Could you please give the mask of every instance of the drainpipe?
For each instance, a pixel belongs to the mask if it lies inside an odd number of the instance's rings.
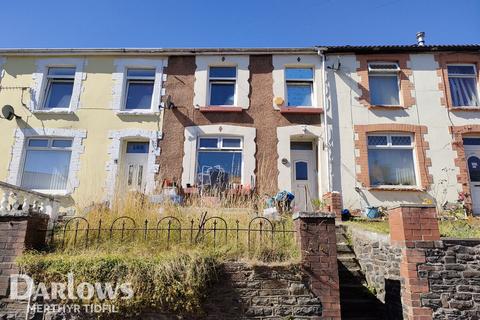
[[[326,71],[326,56],[322,53],[327,48],[318,48],[317,53],[321,58],[322,62],[322,86],[323,84],[322,91],[323,108],[324,122],[324,144],[326,149],[327,183],[327,193],[332,191],[331,171],[330,154],[329,134],[328,125],[327,102],[327,97],[326,90],[327,86]]]

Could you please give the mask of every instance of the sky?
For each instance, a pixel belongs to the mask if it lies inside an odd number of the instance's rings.
[[[0,17],[1,25],[0,48],[7,48],[165,48],[208,47],[307,47],[317,45],[351,45],[414,44],[416,31],[426,31],[426,44],[465,44],[480,43],[480,0],[138,0],[134,1],[120,0],[0,0]]]

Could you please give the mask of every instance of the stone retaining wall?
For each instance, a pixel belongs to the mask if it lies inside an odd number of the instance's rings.
[[[240,318],[259,319],[279,319],[284,318],[307,319],[314,319],[322,315],[322,305],[319,299],[308,288],[309,277],[303,273],[299,265],[283,266],[252,266],[248,264],[239,262],[231,262],[223,265],[221,277],[216,285],[212,287],[206,300],[205,309],[207,319],[236,319]]]
[[[425,254],[425,262],[418,265],[418,272],[419,278],[428,280],[429,288],[429,292],[421,295],[422,306],[431,308],[433,311],[433,319],[480,319],[480,239],[472,240],[463,240],[445,239],[442,241],[436,241],[431,248],[424,248]]]
[[[377,298],[385,303],[386,285],[386,279],[393,280],[400,280],[400,264],[402,256],[402,250],[398,247],[391,246],[389,236],[368,231],[353,227],[349,227],[349,233],[356,256],[369,286],[375,289]]]

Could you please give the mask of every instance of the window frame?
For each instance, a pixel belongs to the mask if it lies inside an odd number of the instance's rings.
[[[18,182],[20,186],[22,185],[23,177],[25,169],[27,154],[28,150],[41,151],[70,151],[70,159],[67,180],[66,178],[67,183],[64,189],[30,189],[33,191],[51,194],[62,194],[67,193],[69,189],[68,185],[70,181],[72,173],[72,159],[74,152],[74,143],[75,137],[53,136],[28,136],[30,137],[25,137],[24,150],[18,178],[19,178]],[[67,140],[71,141],[70,147],[53,147],[53,140]],[[48,140],[47,146],[37,147],[28,145],[31,140]]]
[[[445,68],[447,76],[448,87],[452,109],[463,108],[469,108],[473,109],[480,108],[480,89],[479,85],[477,65],[474,63],[446,63]],[[474,106],[460,105],[456,106],[453,101],[452,88],[450,84],[450,77],[455,78],[473,78],[475,81],[476,97],[479,102],[478,104]],[[471,74],[453,75],[451,76],[448,70],[448,66],[468,66],[473,67],[474,73],[473,75]]]
[[[42,98],[40,110],[50,111],[55,112],[55,111],[70,110],[74,96],[74,91],[76,83],[75,84],[77,69],[78,69],[76,65],[57,65],[53,64],[46,66],[46,72],[45,79],[46,81],[44,89],[42,91],[43,98]],[[51,92],[51,87],[53,82],[59,82],[72,83],[72,92],[69,103],[67,107],[48,107],[47,105]],[[74,68],[74,75],[49,75],[49,70],[56,68]]]
[[[152,105],[154,102],[155,87],[156,77],[156,68],[154,67],[148,68],[150,67],[129,67],[127,66],[125,70],[125,85],[121,111],[130,112],[143,112],[152,110]],[[127,101],[130,85],[132,83],[149,83],[152,82],[152,92],[150,104],[150,108],[127,108]],[[153,70],[154,72],[153,76],[128,76],[128,70]]]
[[[233,107],[237,105],[238,87],[237,89],[238,79],[238,66],[234,65],[209,65],[207,71],[208,72],[207,77],[208,85],[207,106]],[[211,105],[212,95],[212,84],[233,84],[234,88],[234,97],[232,105],[221,104],[223,105]],[[210,71],[213,66],[213,68],[217,67],[222,68],[220,67],[227,68],[235,68],[235,77],[210,77]]]
[[[244,149],[244,138],[240,136],[222,135],[202,135],[197,137],[196,148],[195,164],[194,171],[196,177],[198,174],[198,168],[199,164],[198,162],[199,156],[199,152],[203,151],[204,152],[226,152],[237,153],[241,151],[242,158],[241,163],[241,173],[240,177],[241,185],[244,185],[243,180],[245,172],[244,171],[245,158]],[[200,147],[200,139],[217,139],[217,147]],[[240,139],[240,147],[223,147],[223,139]],[[195,177],[194,184],[198,183],[197,182]]]
[[[408,132],[366,132],[367,159],[369,158],[369,150],[391,150],[389,149],[412,150],[412,158],[415,176],[415,184],[409,186],[407,185],[372,185],[370,178],[370,166],[367,161],[368,174],[369,184],[371,188],[392,188],[413,189],[417,189],[420,187],[421,181],[416,149],[415,134]],[[387,136],[387,145],[370,145],[367,138],[371,136]],[[396,136],[402,136],[400,137],[409,136],[411,140],[410,145],[392,145],[392,137]]]
[[[402,96],[401,79],[400,74],[401,70],[400,66],[398,62],[386,61],[369,61],[367,64],[367,70],[368,82],[370,83],[370,76],[372,75],[378,77],[390,77],[394,75],[396,76],[398,104],[376,104],[372,103],[372,99],[371,88],[369,84],[370,104],[374,106],[388,107],[389,106],[401,106],[403,102],[402,101]],[[371,65],[394,65],[397,67],[391,70],[383,69],[379,69],[375,70],[371,68]]]
[[[315,97],[314,93],[315,85],[314,87],[315,79],[315,70],[314,66],[285,66],[284,72],[285,84],[285,102],[287,107],[304,107],[313,108],[315,103],[314,102],[314,97]],[[310,85],[310,95],[311,105],[289,105],[288,88],[289,85],[297,86],[306,85]],[[287,79],[287,69],[310,69],[312,72],[312,78],[308,79]]]

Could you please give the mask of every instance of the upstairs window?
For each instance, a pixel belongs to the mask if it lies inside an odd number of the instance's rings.
[[[242,139],[235,137],[203,137],[198,139],[197,166],[197,182],[199,186],[222,190],[228,188],[233,188],[241,185],[242,177]]]
[[[67,189],[67,184],[70,166],[72,140],[61,138],[30,138],[27,142],[24,164],[21,182],[21,187],[28,189],[56,191],[63,191]]]
[[[477,75],[476,70],[474,65],[448,65],[447,67],[450,90],[452,102],[453,106],[457,107],[460,106],[479,106],[478,92],[477,85]]]
[[[313,84],[314,79],[313,72],[313,68],[286,68],[285,73],[287,92],[287,106],[312,106]]]
[[[399,90],[399,76],[398,76],[400,69],[397,63],[382,62],[368,63],[369,84],[370,96],[370,105],[387,106],[395,106],[400,105]]]
[[[368,148],[368,163],[369,169],[370,185],[375,186],[417,186],[414,159],[413,137],[411,135],[399,134],[375,134],[367,136]]]
[[[210,96],[209,105],[215,106],[222,105],[234,105],[235,101],[236,73],[236,67],[209,67],[209,82]]]
[[[128,110],[149,109],[151,108],[155,79],[155,69],[127,69],[127,83],[125,105],[125,109]]]
[[[48,67],[47,79],[46,94],[45,96],[44,109],[56,109],[54,108],[68,109],[70,106],[74,84],[75,73],[76,69],[75,67]]]

